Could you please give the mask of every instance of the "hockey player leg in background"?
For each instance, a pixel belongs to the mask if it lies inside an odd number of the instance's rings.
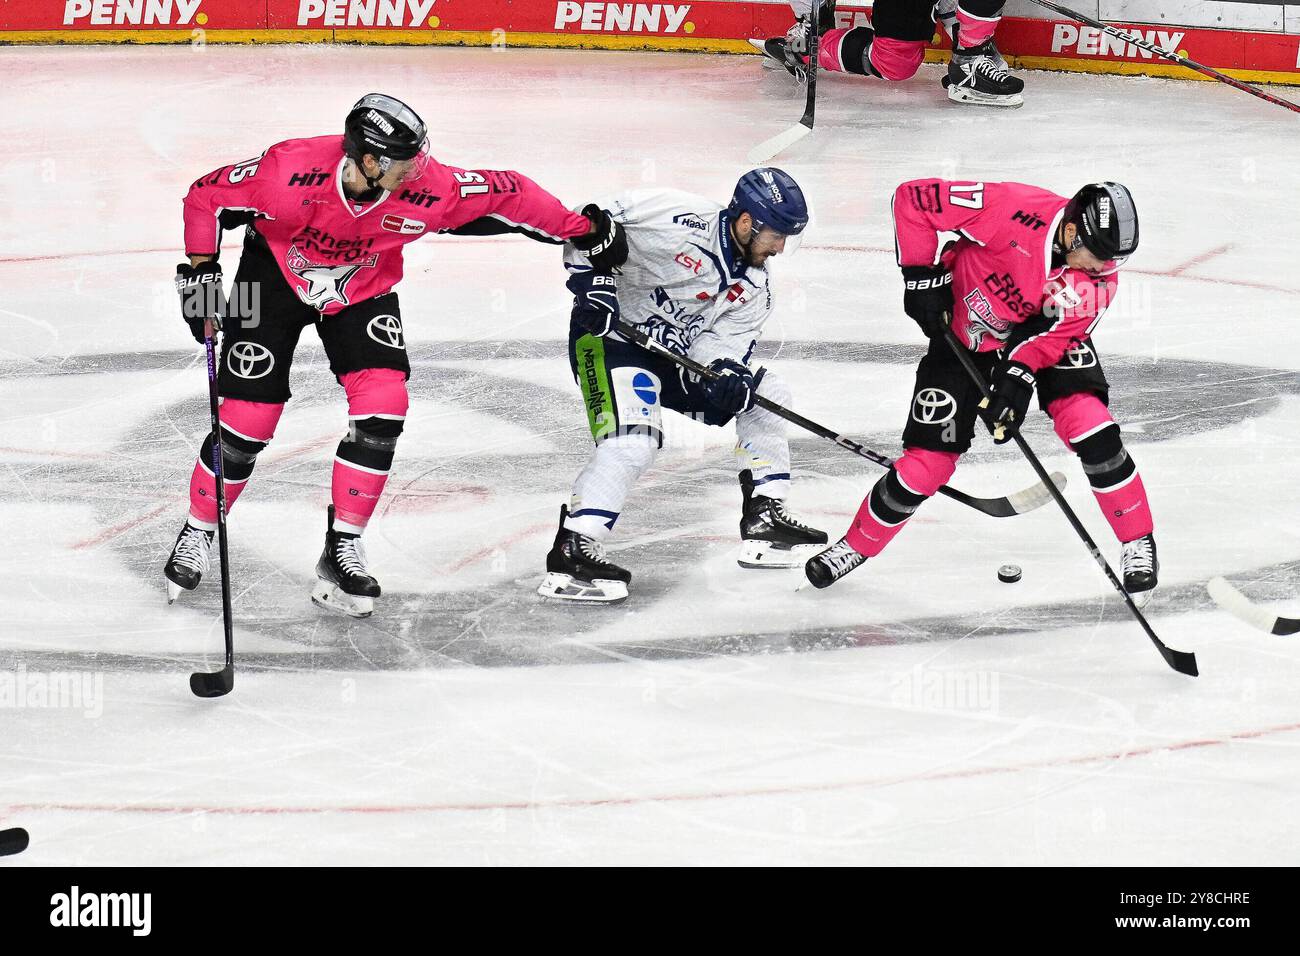
[[[1010,107],[1023,105],[1023,81],[1010,75],[992,39],[1005,0],[941,0],[935,7],[916,0],[877,0],[872,9],[872,27],[837,28],[824,15],[820,24],[822,38],[819,51],[820,69],[873,76],[896,82],[912,78],[923,62],[925,49],[935,33],[936,16],[953,37],[954,52],[943,84],[952,101]],[[792,7],[799,18],[786,37],[768,39],[763,46],[765,55],[798,76],[807,55],[811,0],[792,0]]]
[[[789,448],[783,421],[754,405],[755,394],[789,405],[791,392],[774,372],[749,367],[748,359],[772,308],[766,260],[794,248],[809,218],[799,185],[780,169],[762,168],[742,176],[728,207],[676,190],[641,190],[601,203],[625,229],[630,253],[620,276],[593,271],[567,248],[568,286],[575,296],[570,338],[571,368],[583,395],[596,448],[576,481],[569,506],[562,507],[559,527],[539,593],[546,597],[607,603],[625,598],[631,574],[606,558],[603,544],[614,528],[634,484],[652,464],[662,444],[662,416],[665,410],[688,415],[715,427],[735,421],[737,466],[742,495],[740,564],[745,567],[797,567],[827,536],[794,518],[784,505],[790,482]],[[612,327],[623,316],[662,344],[713,369],[717,380],[696,380],[670,361],[623,340]]]
[[[397,293],[404,245],[423,236],[515,232],[556,244],[569,239],[591,262],[616,267],[626,254],[620,227],[596,206],[577,214],[522,174],[506,170],[462,170],[430,158],[425,123],[410,107],[384,94],[368,94],[348,111],[343,134],[282,141],[257,158],[218,169],[195,182],[184,200],[186,262],[176,268],[185,321],[200,342],[207,299],[220,290],[219,239],[221,228],[248,227],[223,333],[218,382],[227,508],[234,507],[290,396],[289,371],[301,330],[314,325],[348,401],[348,429],[336,452],[325,539],[311,599],[320,606],[355,616],[370,615],[381,588],[368,569],[361,539],[387,481],[408,407],[406,382],[410,372]],[[190,484],[191,511],[164,569],[170,600],[198,585],[208,566],[216,512],[209,437],[195,465]]]
[[[1138,215],[1130,192],[1120,184],[1102,183],[1084,187],[1069,200],[1038,188],[1014,183],[968,183],[929,179],[904,183],[896,190],[893,205],[897,246],[905,284],[904,309],[932,342],[918,369],[910,416],[902,438],[906,452],[874,486],[843,539],[809,561],[804,569],[811,584],[822,589],[882,552],[919,506],[950,478],[961,455],[968,451],[983,393],[969,379],[943,337],[948,324],[990,382],[992,394],[982,415],[998,442],[1007,441],[1023,421],[1035,390],[1062,440],[1078,456],[1103,513],[1121,544],[1123,585],[1139,606],[1145,605],[1156,585],[1158,572],[1150,509],[1143,483],[1107,408],[1109,388],[1089,335],[1114,297],[1120,267],[1138,246]],[[941,232],[962,235],[956,244],[939,248]],[[1021,291],[1036,287],[1042,291],[1029,299]]]

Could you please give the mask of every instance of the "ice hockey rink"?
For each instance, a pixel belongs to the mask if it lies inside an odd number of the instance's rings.
[[[1139,201],[1143,243],[1094,339],[1113,385],[1112,404],[1152,497],[1162,581],[1148,616],[1166,644],[1198,654],[1200,678],[1167,669],[1056,508],[996,520],[936,497],[884,555],[826,592],[793,590],[801,572],[743,571],[734,563],[740,500],[731,451],[735,433],[671,417],[664,454],[630,501],[610,549],[634,574],[632,598],[618,607],[554,606],[535,595],[561,504],[590,447],[583,408],[563,354],[569,306],[557,249],[525,240],[436,237],[409,246],[401,301],[413,363],[412,408],[387,494],[365,540],[386,597],[368,621],[328,615],[308,602],[346,405],[312,333],[302,337],[288,411],[230,520],[238,673],[231,697],[200,701],[187,688],[190,670],[220,666],[222,640],[216,568],[184,605],[166,606],[161,567],[186,510],[188,473],[208,425],[205,365],[180,319],[170,282],[181,244],[181,198],[193,178],[287,138],[337,131],[351,102],[373,89],[404,97],[430,120],[434,155],[457,166],[519,169],[573,205],[630,188],[673,185],[725,202],[752,146],[798,119],[803,91],[753,58],[656,53],[211,46],[207,48],[0,49],[6,91],[0,213],[0,672],[10,690],[0,715],[0,826],[26,826],[32,848],[3,864],[1300,864],[1300,642],[1251,630],[1212,605],[1204,581],[1222,573],[1253,598],[1295,613],[1300,606],[1300,385],[1296,117],[1219,84],[1029,72],[1023,109],[984,112],[945,101],[936,64],[902,85],[824,76],[816,132],[775,162],[799,178],[815,209],[803,249],[772,264],[777,310],[760,358],[793,383],[796,409],[894,456],[923,339],[903,313],[888,210],[893,187],[916,176],[1029,181],[1066,194],[1097,178],[1125,182]],[[880,470],[815,437],[794,432],[794,509],[836,538]],[[1027,434],[1114,565],[1119,551],[1078,467],[1040,414]],[[980,436],[951,483],[973,494],[1000,495],[1034,481],[1019,453]],[[63,676],[83,691],[80,701],[35,693]],[[226,234],[226,277],[233,275],[239,235]],[[1019,584],[999,584],[997,567],[1023,566]]]

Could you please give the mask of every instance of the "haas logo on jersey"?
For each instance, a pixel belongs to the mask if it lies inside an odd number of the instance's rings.
[[[306,288],[298,287],[297,292],[302,301],[322,311],[332,304],[348,305],[350,301],[345,291],[348,284],[361,268],[374,268],[378,258],[377,254],[370,255],[365,260],[345,265],[329,266],[313,262],[301,253],[295,243],[286,254],[286,262],[291,272],[307,283]]]

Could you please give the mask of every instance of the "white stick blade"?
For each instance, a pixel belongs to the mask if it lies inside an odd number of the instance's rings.
[[[756,165],[763,165],[810,133],[810,128],[799,123],[755,146],[747,155],[747,162]]]
[[[1254,604],[1232,585],[1222,577],[1216,577],[1207,582],[1206,589],[1211,597],[1219,607],[1258,629],[1271,633],[1278,617],[1271,612]]]

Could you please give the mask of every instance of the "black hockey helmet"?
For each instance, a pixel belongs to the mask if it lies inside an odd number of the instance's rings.
[[[370,93],[356,102],[347,115],[344,134],[344,153],[359,165],[363,156],[369,154],[376,157],[385,171],[396,161],[417,160],[416,167],[409,179],[416,178],[422,173],[428,157],[427,126],[414,110],[396,98],[381,93]]]
[[[1076,193],[1065,210],[1064,221],[1075,224],[1077,229],[1076,246],[1081,245],[1100,260],[1121,264],[1138,249],[1139,227],[1135,203],[1128,188],[1112,181],[1086,185]]]

